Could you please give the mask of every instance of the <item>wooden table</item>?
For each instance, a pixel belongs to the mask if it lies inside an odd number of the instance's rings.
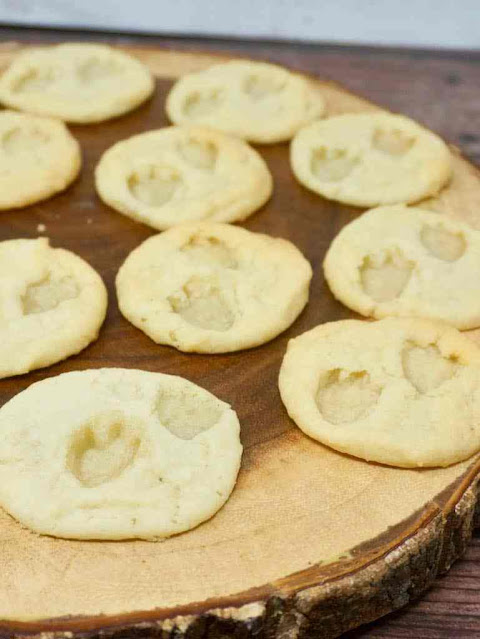
[[[119,36],[87,33],[0,28],[2,40],[49,42],[68,40],[92,40],[126,44],[146,44],[182,50],[211,50],[270,60],[316,75],[334,80],[352,91],[392,110],[404,113],[425,124],[459,147],[473,162],[480,163],[480,53],[415,51],[291,44],[161,38],[157,37]],[[439,580],[433,589],[417,603],[374,623],[346,634],[351,639],[374,637],[394,638],[409,637],[430,639],[480,636],[480,531],[477,532],[464,559],[458,562],[443,579]]]

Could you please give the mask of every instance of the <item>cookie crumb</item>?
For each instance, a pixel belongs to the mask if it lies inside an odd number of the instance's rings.
[[[41,223],[37,225],[37,232],[40,233],[44,233],[46,230],[46,225],[42,223]]]

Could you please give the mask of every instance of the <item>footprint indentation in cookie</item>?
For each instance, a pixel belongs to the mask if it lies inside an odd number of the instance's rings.
[[[386,154],[394,156],[402,156],[410,150],[415,142],[415,138],[397,129],[383,129],[377,128],[374,133],[372,142],[373,148]]]
[[[183,287],[180,291],[168,298],[172,310],[180,315],[186,322],[203,329],[219,331],[225,331],[231,328],[235,320],[235,315],[220,287],[212,278],[204,277],[192,277]]]
[[[360,275],[362,288],[367,295],[377,302],[385,302],[390,301],[398,297],[402,292],[410,279],[414,263],[406,259],[404,255],[398,250],[393,250],[380,257],[366,256],[360,268]]]
[[[420,238],[423,245],[433,256],[444,261],[452,262],[457,260],[464,254],[466,247],[466,242],[463,233],[459,232],[457,233],[451,232],[440,226],[424,226],[421,231]]]
[[[169,167],[152,165],[148,165],[138,169],[128,177],[128,187],[132,195],[138,200],[149,206],[157,207],[165,204],[170,201],[181,184],[182,180],[179,174]]]
[[[207,265],[233,269],[237,267],[237,263],[232,254],[231,250],[222,242],[218,239],[214,237],[195,236],[180,250],[190,258],[203,263]]]
[[[322,147],[313,150],[311,157],[311,171],[315,177],[324,182],[336,182],[345,179],[351,172],[358,163],[358,158],[354,157],[349,157],[346,150],[340,149],[328,149]]]
[[[340,369],[334,369],[322,375],[316,395],[316,404],[325,419],[331,423],[336,424],[355,421],[363,418],[369,413],[378,401],[382,390],[381,387],[372,382],[370,376],[367,371],[361,371],[349,373]]]
[[[51,89],[56,80],[56,75],[53,69],[31,69],[16,81],[15,86],[12,86],[12,91],[19,93],[34,93],[47,91]]]
[[[97,84],[114,79],[116,79],[121,72],[121,67],[110,60],[101,60],[94,58],[92,58],[82,63],[77,69],[77,74],[80,81],[86,84]]]
[[[208,430],[218,422],[222,414],[222,410],[213,399],[203,397],[186,389],[176,390],[172,389],[160,392],[156,404],[156,409],[160,422],[175,436],[184,440],[190,440],[202,432]]]
[[[53,279],[48,275],[44,280],[28,286],[26,291],[22,298],[22,306],[24,315],[36,314],[45,312],[55,308],[64,301],[78,297],[79,291],[77,283],[74,278],[67,276],[60,279]]]
[[[402,365],[405,378],[421,393],[427,393],[435,389],[447,380],[452,378],[460,365],[454,357],[445,358],[434,343],[426,347],[422,347],[412,343],[404,347],[402,354]]]
[[[195,119],[209,115],[218,108],[221,103],[224,95],[220,89],[210,89],[210,90],[202,92],[197,91],[189,95],[186,100],[183,107],[184,114],[189,118]]]
[[[284,83],[277,81],[279,80],[268,75],[248,75],[244,83],[244,91],[251,99],[257,101],[269,97],[277,95],[284,87]]]
[[[13,128],[5,133],[2,139],[2,150],[6,153],[12,155],[22,153],[32,153],[33,150],[39,146],[47,143],[49,139],[45,133],[37,129],[30,128],[30,129]]]
[[[191,138],[180,143],[178,147],[179,153],[185,162],[194,168],[206,171],[212,171],[214,170],[218,154],[218,150],[215,144],[207,140],[204,140]]]
[[[95,487],[118,478],[134,462],[140,443],[140,438],[137,431],[128,427],[124,422],[121,415],[112,414],[99,417],[85,425],[74,434],[67,457],[67,465],[69,469],[84,487]]]

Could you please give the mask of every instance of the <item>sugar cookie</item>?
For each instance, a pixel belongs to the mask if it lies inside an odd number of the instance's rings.
[[[154,92],[154,81],[148,69],[134,57],[108,46],[88,43],[68,43],[49,47],[28,49],[18,55],[0,78],[0,101],[13,108],[42,115],[48,115],[73,123],[99,122],[125,114],[144,102]]]
[[[50,248],[48,238],[40,238],[35,240],[21,239],[0,242],[0,378],[27,373],[32,370],[50,365],[79,352],[97,338],[99,330],[105,317],[107,304],[107,293],[102,280],[95,270],[79,257],[67,250]]]
[[[257,346],[272,339],[291,325],[308,301],[309,284],[312,274],[310,265],[297,248],[288,241],[250,232],[244,229],[222,224],[200,223],[179,226],[148,239],[129,255],[119,271],[116,281],[120,310],[127,319],[158,343],[171,345],[180,350],[208,353],[230,352]]]
[[[437,194],[450,178],[452,169],[449,148],[439,137],[405,116],[382,113],[340,115],[316,122],[300,130],[292,141],[290,159],[294,175],[307,188],[327,198],[356,206],[367,207],[383,204],[410,203]]]
[[[166,108],[169,119],[176,124],[199,124],[226,132],[256,143],[273,143],[289,140],[304,125],[322,116],[325,109],[325,103],[319,92],[310,85],[307,79],[276,65],[260,62],[236,60],[216,65],[202,71],[185,75],[177,81],[167,97]]]
[[[214,221],[229,222],[243,220],[264,204],[272,193],[272,177],[265,162],[257,152],[241,140],[212,130],[198,127],[177,127],[173,126],[137,135],[117,143],[104,153],[96,169],[95,175],[97,192],[104,202],[123,214],[161,230],[186,222],[207,219]]]
[[[364,459],[401,467],[446,466],[468,458],[480,449],[480,349],[473,341],[445,324],[428,320],[390,318],[376,322],[348,320],[323,324],[290,341],[280,371],[279,386],[282,399],[292,419],[309,436],[335,449]]]
[[[36,532],[61,537],[84,539],[162,538],[191,529],[215,514],[227,500],[234,487],[240,464],[242,449],[239,439],[239,423],[235,412],[226,404],[205,390],[180,377],[136,370],[111,368],[68,373],[38,382],[16,396],[0,409],[0,503],[11,515]]]
[[[395,205],[371,210],[344,227],[333,241],[324,260],[325,277],[335,297],[352,309],[364,315],[379,318],[387,316],[416,316],[441,320],[463,330],[480,326],[480,296],[477,291],[480,278],[480,232],[452,218],[418,208]]]
[[[78,175],[81,165],[80,146],[62,122],[48,118],[38,117],[3,109],[0,113],[0,210],[23,207],[48,198],[68,187]]]

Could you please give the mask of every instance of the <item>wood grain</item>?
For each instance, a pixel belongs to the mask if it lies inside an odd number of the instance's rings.
[[[35,380],[67,370],[106,365],[123,365],[186,375],[235,405],[243,424],[242,437],[247,450],[243,474],[245,482],[259,472],[253,486],[264,510],[271,506],[279,517],[303,517],[302,511],[288,512],[295,502],[286,494],[275,503],[275,491],[265,491],[265,477],[285,475],[291,485],[299,470],[293,462],[297,446],[303,463],[317,458],[318,447],[292,429],[276,394],[276,373],[287,339],[322,321],[349,316],[348,312],[331,298],[321,278],[321,259],[333,234],[359,211],[328,203],[304,191],[290,176],[285,145],[261,149],[275,176],[277,188],[272,202],[248,222],[247,227],[292,239],[308,256],[316,270],[310,306],[291,330],[267,346],[236,356],[188,356],[154,345],[119,316],[112,289],[114,274],[127,252],[151,234],[151,230],[126,219],[104,207],[92,192],[92,169],[101,151],[119,138],[165,124],[162,102],[169,83],[161,80],[154,100],[126,118],[93,127],[71,127],[85,150],[85,169],[80,180],[66,193],[23,212],[2,215],[1,238],[36,235],[36,224],[44,223],[53,243],[71,248],[90,261],[104,275],[110,290],[109,316],[99,341],[78,357],[44,371],[1,383],[0,394],[3,401]],[[435,497],[421,514],[414,515],[408,495],[399,495],[394,507],[395,516],[410,512],[410,520],[358,549],[353,561],[304,571],[293,578],[275,578],[268,589],[250,591],[242,597],[232,596],[230,604],[249,604],[239,611],[205,616],[190,626],[189,637],[258,635],[284,637],[332,636],[366,619],[366,605],[371,619],[409,601],[431,583],[438,569],[444,570],[463,549],[469,535],[477,489],[471,482],[476,470],[462,484],[435,498],[436,492],[451,481],[437,470],[432,491],[428,486],[427,473],[402,473],[402,487],[413,487],[422,504]],[[69,542],[41,542],[26,535],[21,540],[34,552],[40,552],[35,575],[44,579],[53,572],[41,562],[58,557]],[[309,533],[289,524],[294,533],[283,546],[295,560],[309,561],[294,539],[306,545],[315,543],[314,529],[322,524],[322,512],[318,512]],[[255,512],[242,503],[234,519],[252,544],[265,552],[273,538],[264,531],[244,527]],[[362,504],[362,491],[370,491],[379,478],[375,473],[362,485],[362,468],[372,466],[327,452],[325,460],[336,458],[332,467],[355,465],[356,504]],[[135,629],[136,636],[167,636],[168,625]],[[180,56],[163,57],[162,67],[167,75],[174,74]],[[88,620],[43,625],[48,627],[94,628]],[[151,544],[138,544],[136,573],[142,557],[151,559]],[[18,542],[13,521],[0,520],[1,530],[10,532],[12,543]],[[468,173],[468,183],[479,181],[476,173],[457,160],[462,178]],[[312,476],[303,485],[305,491],[325,488]],[[369,600],[366,584],[383,580],[382,593],[373,589]],[[215,528],[222,519],[236,513],[229,506],[211,524]],[[211,601],[207,606],[186,607],[182,610],[193,614],[215,606]],[[242,555],[235,555],[235,561],[252,566],[259,559],[254,550],[250,565]],[[292,65],[310,72],[312,64],[294,59]],[[275,572],[284,557],[272,555],[270,569]],[[73,587],[63,575],[57,575],[59,588]],[[133,636],[134,630],[117,629],[112,636]],[[377,561],[380,556],[390,569],[380,575]],[[337,578],[355,573],[355,589],[344,579]],[[189,56],[188,64],[201,64],[201,55]],[[173,542],[186,550],[188,535]],[[462,201],[468,205],[479,195],[475,192]],[[89,545],[90,558],[98,560],[94,545]],[[269,600],[262,609],[249,602]],[[324,590],[321,598],[313,586],[318,582]],[[142,52],[152,63],[156,53]],[[412,582],[411,575],[424,575],[417,583]],[[299,588],[310,588],[301,597],[296,594]],[[51,604],[48,595],[43,593],[43,605]],[[315,500],[306,498],[304,503],[309,508]],[[105,585],[98,574],[97,588]],[[351,96],[342,94],[351,107]],[[9,551],[3,543],[2,558]],[[396,575],[391,585],[387,575]],[[233,550],[237,551],[241,541],[236,541]],[[113,552],[122,553],[120,543]],[[273,550],[278,553],[282,547],[273,545]],[[458,191],[465,191],[463,181]],[[407,539],[407,545],[397,542]]]

